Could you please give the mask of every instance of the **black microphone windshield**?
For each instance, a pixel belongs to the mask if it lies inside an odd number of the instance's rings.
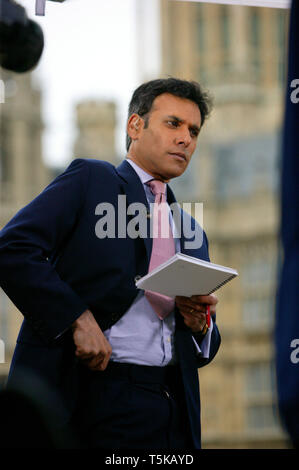
[[[28,71],[35,67],[39,60],[43,51],[44,45],[44,38],[42,28],[35,22],[28,19],[23,8],[13,2],[9,2],[1,0],[0,6],[7,5],[7,10],[3,9],[0,18],[0,64],[3,68],[20,73]]]

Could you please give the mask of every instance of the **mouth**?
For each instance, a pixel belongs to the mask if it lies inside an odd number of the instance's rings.
[[[182,161],[187,161],[186,155],[184,153],[178,152],[172,152],[168,154],[172,155],[170,156],[176,157]]]

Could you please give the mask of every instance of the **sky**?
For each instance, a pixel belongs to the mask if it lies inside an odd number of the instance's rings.
[[[35,16],[35,0],[16,0],[25,7],[29,17],[40,24],[44,32],[45,45],[42,56],[33,73],[34,80],[42,90],[42,112],[45,129],[43,139],[43,157],[46,165],[63,167],[73,158],[72,147],[76,134],[74,109],[77,103],[83,100],[96,99],[116,100],[117,108],[116,153],[122,158],[125,154],[125,130],[127,107],[133,91],[145,78],[153,78],[159,76],[160,46],[158,12],[158,0],[69,0],[63,3],[47,1],[45,16]],[[143,16],[136,16],[142,7],[144,12]]]
[[[45,44],[42,56],[33,73],[34,80],[42,90],[42,110],[45,127],[45,134],[43,140],[43,158],[47,165],[54,166],[64,166],[72,157],[72,147],[75,136],[74,110],[76,103],[86,99],[101,99],[116,100],[118,107],[118,119],[116,148],[119,155],[125,153],[125,134],[124,130],[127,106],[131,95],[138,84],[139,75],[137,62],[136,19],[136,0],[70,0],[64,3],[46,2],[45,16],[35,16],[35,0],[17,0],[21,5],[25,7],[28,17],[39,23],[43,29]]]

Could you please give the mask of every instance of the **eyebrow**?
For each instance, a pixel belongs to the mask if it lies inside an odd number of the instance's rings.
[[[168,115],[167,117],[168,119],[172,119],[180,123],[184,123],[185,121],[174,115]],[[194,124],[190,126],[190,128],[197,131],[198,132],[200,132],[200,127],[199,127],[195,124]]]

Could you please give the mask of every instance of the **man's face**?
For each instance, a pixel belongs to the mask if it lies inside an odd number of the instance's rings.
[[[180,176],[186,169],[197,145],[197,140],[201,124],[201,115],[198,106],[193,102],[187,99],[181,98],[168,93],[165,93],[158,96],[154,101],[148,117],[148,126],[145,128],[145,121],[136,114],[131,116],[129,120],[128,129],[129,134],[132,139],[132,143],[129,150],[128,157],[135,161],[139,166],[156,178],[166,181],[172,178]]]

